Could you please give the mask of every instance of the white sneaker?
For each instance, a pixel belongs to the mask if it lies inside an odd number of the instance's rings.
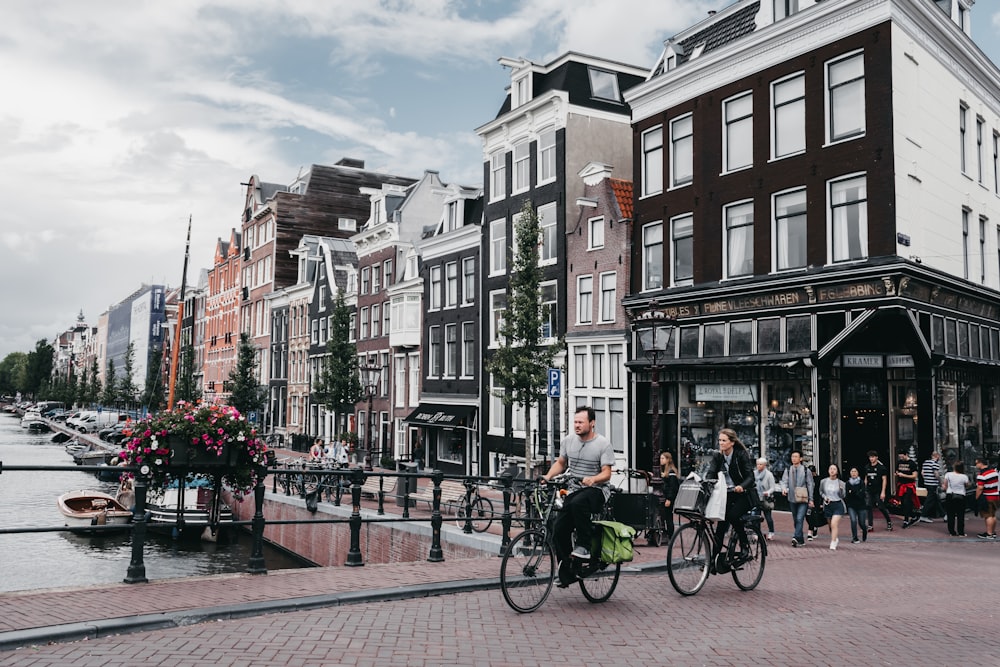
[[[919,521],[925,523],[934,523],[933,519],[926,517],[921,517],[920,516]]]
[[[587,560],[589,560],[591,557],[589,550],[582,546],[578,546],[572,551],[571,555],[572,557]]]
[[[769,541],[773,541],[774,537],[774,533],[773,532],[769,532],[766,539]]]
[[[839,543],[839,539],[835,539],[837,540],[831,540],[830,545],[830,550],[836,550]]]

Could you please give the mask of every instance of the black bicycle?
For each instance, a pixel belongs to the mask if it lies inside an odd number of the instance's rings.
[[[494,517],[494,506],[490,499],[481,495],[477,484],[473,486],[467,507],[465,499],[461,501],[456,512],[456,522],[459,527],[463,527],[467,520],[471,520],[472,530],[480,533],[488,530]],[[467,517],[467,509],[470,510]]]
[[[760,528],[761,516],[751,513],[740,518],[746,537],[745,543],[731,525],[720,545],[715,540],[715,522],[700,516],[688,514],[688,522],[678,528],[668,544],[667,565],[669,579],[677,592],[686,596],[694,595],[701,590],[710,574],[723,574],[729,571],[740,590],[749,591],[756,587],[762,578],[766,562],[767,546]]]
[[[531,523],[537,526],[523,531],[511,540],[503,557],[500,576],[501,589],[507,604],[520,613],[529,613],[539,608],[549,596],[557,574],[554,541],[554,522],[571,479],[561,474],[545,484],[525,482],[525,495],[533,507]],[[569,558],[571,572],[579,581],[580,590],[588,601],[599,604],[609,599],[616,587],[620,576],[621,564],[604,562],[601,558],[601,549],[591,545],[591,559]],[[601,517],[610,516],[610,505],[606,503]]]

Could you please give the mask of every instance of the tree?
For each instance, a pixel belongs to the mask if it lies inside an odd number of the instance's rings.
[[[175,387],[176,398],[187,402],[194,403],[201,399],[202,392],[197,382],[194,371],[194,351],[192,346],[188,345],[183,348],[179,374]]]
[[[131,341],[127,347],[122,379],[118,387],[117,398],[127,407],[134,404],[138,397],[138,390],[133,377],[135,352],[134,345]]]
[[[487,371],[493,375],[494,386],[501,387],[496,392],[506,406],[519,404],[525,413],[525,471],[529,475],[533,465],[531,446],[531,410],[544,397],[547,384],[547,373],[557,352],[561,349],[562,342],[542,344],[543,327],[549,322],[548,306],[541,304],[540,282],[542,274],[538,262],[540,229],[538,216],[527,200],[522,207],[514,232],[516,255],[513,262],[508,292],[508,306],[498,331],[500,339],[498,348],[487,364]],[[511,437],[512,423],[507,423],[507,435]],[[554,337],[554,331],[548,331],[548,338]]]
[[[92,360],[90,371],[90,383],[87,389],[86,396],[86,404],[91,406],[97,403],[101,394],[102,389],[97,358],[95,356]]]
[[[314,392],[317,398],[331,411],[335,411],[340,422],[339,432],[345,432],[347,428],[346,417],[363,395],[359,377],[356,345],[350,341],[350,309],[345,303],[343,290],[338,290],[331,318],[330,333],[326,348],[326,352]]]
[[[230,395],[228,404],[234,407],[242,414],[246,415],[253,411],[260,411],[266,401],[267,390],[258,383],[256,349],[251,343],[248,333],[241,333],[236,367],[232,370],[229,376],[230,384]]]
[[[110,407],[115,404],[118,394],[115,363],[113,359],[108,360],[106,379],[100,399],[101,404]]]
[[[165,401],[164,379],[161,367],[162,361],[162,350],[154,349],[149,352],[147,360],[147,371],[142,396],[142,404],[146,406],[151,413],[158,411]]]
[[[28,355],[23,352],[11,352],[0,363],[0,395],[12,395],[20,390],[19,383],[19,377],[23,375],[27,362]]]
[[[24,386],[20,389],[25,393],[31,395],[38,394],[44,385],[48,384],[52,373],[55,352],[53,347],[44,339],[39,339],[34,350],[28,354]]]

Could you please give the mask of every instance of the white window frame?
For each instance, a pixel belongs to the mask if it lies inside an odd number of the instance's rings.
[[[588,67],[588,71],[591,93],[591,97],[595,99],[620,103],[621,101],[621,94],[619,88],[618,77],[614,72],[600,68]],[[598,93],[598,90],[609,86],[611,89],[608,94]]]
[[[725,275],[727,279],[748,277],[753,275],[754,250],[753,243],[754,239],[753,200],[746,200],[739,202],[734,202],[723,207],[724,239],[723,255],[724,259]],[[733,266],[734,257],[733,246],[738,242],[745,246],[739,268]],[[737,237],[748,234],[741,242]],[[745,267],[749,258],[749,268]],[[745,220],[749,215],[749,221]]]
[[[490,201],[496,201],[505,198],[507,194],[506,189],[506,154],[503,150],[494,152],[490,156]]]
[[[444,308],[456,308],[458,301],[458,265],[456,260],[445,264],[444,271],[444,295],[445,297]]]
[[[670,275],[670,283],[671,287],[693,285],[694,251],[693,240],[693,214],[689,212],[681,214],[670,219],[670,246],[671,252]],[[686,255],[692,276],[680,276],[679,266],[682,259]],[[681,243],[689,240],[690,250],[682,252]],[[678,228],[683,224],[687,226],[683,231]]]
[[[960,102],[959,124],[960,146],[960,169],[963,174],[968,174],[968,122],[969,108],[965,102]]]
[[[456,378],[458,369],[458,355],[457,324],[453,323],[444,324],[444,362],[443,377],[448,378]]]
[[[427,370],[427,377],[433,379],[439,377],[441,373],[441,363],[442,359],[441,352],[441,325],[432,325],[428,327],[428,347]]]
[[[693,184],[693,113],[686,113],[670,121],[670,178],[671,188],[679,188]],[[682,171],[678,166],[684,166]]]
[[[442,295],[442,268],[439,264],[429,267],[429,281],[428,304],[428,311],[436,311],[441,309]]]
[[[601,216],[588,219],[588,250],[602,249],[605,244],[604,218]]]
[[[803,153],[806,147],[805,118],[805,73],[800,71],[771,83],[771,157],[775,160]],[[789,141],[792,145],[786,149],[781,146]]]
[[[593,324],[593,293],[594,279],[592,275],[580,275],[577,279],[577,319],[576,324],[581,325]]]
[[[826,62],[824,69],[826,79],[825,84],[825,116],[826,140],[827,144],[831,144],[854,139],[864,136],[866,131],[866,117],[864,51],[856,50]],[[853,95],[861,108],[848,110],[846,115],[856,116],[855,120],[860,120],[860,127],[837,131],[833,125],[837,122],[836,111],[836,101]],[[833,70],[854,60],[861,61],[861,74],[852,78],[834,81]]]
[[[753,98],[752,91],[746,91],[723,101],[723,173],[737,171],[753,167]],[[744,152],[748,153],[745,157],[737,158]]]
[[[805,269],[808,265],[808,232],[807,205],[808,201],[805,187],[799,187],[772,194],[772,271],[779,272]],[[802,233],[806,246],[804,250],[801,264],[790,265],[788,258],[789,239],[795,237],[788,232],[796,231],[800,224],[802,228]],[[801,202],[794,201],[801,196]],[[801,205],[800,211],[797,205]]]
[[[540,132],[538,138],[538,154],[537,181],[539,185],[556,180],[556,132],[554,128],[548,128]]]
[[[659,125],[643,132],[641,136],[642,166],[641,196],[644,197],[657,194],[663,191],[664,174],[663,161],[663,126]]]
[[[663,220],[655,221],[643,225],[641,233],[642,249],[642,292],[662,289],[664,285],[664,279],[663,270],[664,266],[663,243]],[[650,251],[654,246],[659,248],[659,255],[657,259],[660,267],[658,284],[652,284],[650,272]],[[660,237],[658,242],[652,242],[647,239],[654,231],[658,231]]]
[[[471,378],[475,377],[477,361],[475,331],[475,322],[462,322],[462,378]]]
[[[539,265],[554,265],[558,259],[558,253],[557,222],[558,214],[555,201],[538,207],[536,211],[539,224]]]
[[[503,319],[503,313],[505,313],[507,308],[507,297],[506,290],[491,290],[489,303],[490,309],[490,318],[489,331],[490,335],[489,348],[495,348],[499,346],[500,338],[500,330]]]
[[[393,389],[395,407],[405,407],[406,393],[406,372],[405,357],[402,355],[395,355],[394,358],[395,381]]]
[[[507,269],[506,220],[502,218],[489,222],[490,232],[490,275],[492,276],[505,274]]]
[[[547,322],[544,322],[540,335],[541,341],[543,344],[555,341],[558,336],[558,304],[559,292],[557,280],[540,282],[539,285],[539,301],[541,306],[549,305]],[[549,335],[545,335],[544,326],[549,325]],[[551,298],[547,300],[545,292],[550,291]]]
[[[842,263],[865,260],[868,256],[868,226],[867,203],[867,176],[865,172],[861,172],[843,176],[829,181],[826,185],[827,199],[827,217],[828,263]],[[864,197],[856,200],[851,205],[858,205],[859,245],[860,257],[838,257],[837,251],[838,247],[835,243],[835,231],[837,227],[836,213],[847,204],[834,202],[834,187],[860,179],[864,184]]]
[[[474,257],[467,257],[462,260],[462,304],[467,305],[475,302],[476,292],[476,279],[475,266],[476,262]]]
[[[373,263],[371,269],[372,289],[371,293],[376,294],[381,291],[381,263]]]
[[[616,318],[617,302],[617,272],[604,272],[599,275],[599,288],[600,292],[598,314],[598,322],[604,324],[614,322]]]
[[[517,194],[526,191],[530,188],[530,158],[531,154],[529,141],[526,139],[514,144],[512,151],[512,170],[513,174],[512,185],[512,194]]]

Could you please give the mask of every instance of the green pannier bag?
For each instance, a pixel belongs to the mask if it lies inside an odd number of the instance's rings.
[[[615,564],[633,561],[633,542],[636,535],[636,530],[630,526],[620,522],[605,520],[598,520],[593,522],[598,529],[599,533],[601,561],[608,563]]]

